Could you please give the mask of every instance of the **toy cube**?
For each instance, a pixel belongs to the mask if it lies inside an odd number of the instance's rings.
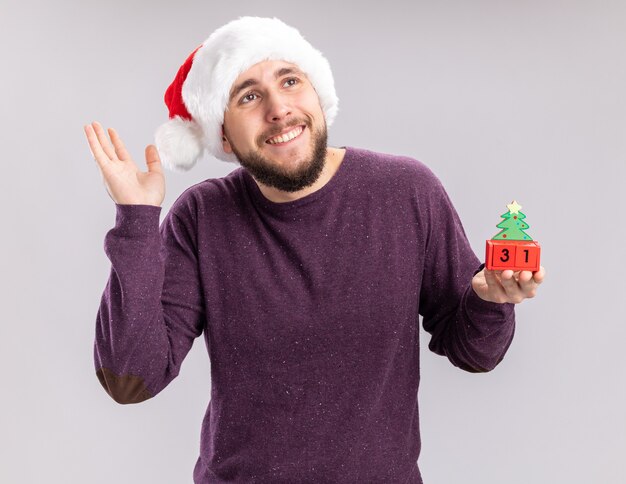
[[[485,267],[490,270],[504,270],[508,269],[516,271],[526,270],[533,271],[538,271],[540,267],[540,246],[538,242],[534,241],[502,240],[492,240],[486,240],[486,258]]]

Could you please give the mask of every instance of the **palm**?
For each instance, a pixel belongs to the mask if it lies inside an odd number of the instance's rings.
[[[102,172],[105,184],[109,192],[116,203],[123,204],[132,204],[134,194],[142,193],[145,200],[145,204],[156,205],[160,205],[164,198],[165,190],[165,180],[163,174],[158,172],[143,172],[138,169],[134,161],[130,158],[125,160],[120,160],[114,163],[110,163],[102,168]]]
[[[146,148],[145,155],[148,172],[143,172],[138,169],[115,130],[111,129],[109,131],[113,145],[110,144],[102,127],[97,123],[93,123],[93,125],[85,128],[85,130],[92,153],[100,168],[104,183],[111,198],[118,204],[143,204],[160,206],[165,196],[165,181],[156,147],[150,145]]]
[[[155,204],[160,205],[165,195],[165,179],[162,173],[156,172],[137,172],[138,184],[144,188],[144,192],[148,193],[152,197],[154,197]]]

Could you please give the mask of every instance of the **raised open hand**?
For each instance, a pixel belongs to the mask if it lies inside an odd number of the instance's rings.
[[[113,128],[107,129],[112,142],[110,142],[102,126],[98,122],[94,122],[90,125],[85,125],[84,129],[91,152],[100,169],[105,186],[110,196],[116,204],[161,206],[165,196],[165,180],[158,152],[154,145],[148,145],[145,150],[145,156],[148,172],[140,171],[126,149],[121,139]]]

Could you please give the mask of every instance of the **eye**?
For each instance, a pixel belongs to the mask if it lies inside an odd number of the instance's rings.
[[[292,77],[287,79],[284,84],[285,84],[289,83],[293,81],[293,84],[289,84],[289,86],[292,86],[300,82],[298,78]]]
[[[246,104],[255,99],[250,99],[251,96],[257,96],[256,93],[255,93],[252,92],[247,94],[242,97],[240,102],[243,104]]]

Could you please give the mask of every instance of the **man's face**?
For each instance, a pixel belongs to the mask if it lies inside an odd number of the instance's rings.
[[[253,66],[236,79],[230,91],[231,96],[224,117],[223,132],[224,138],[223,142],[224,152],[236,154],[241,165],[249,171],[260,183],[288,192],[294,192],[311,185],[317,180],[324,168],[327,144],[327,129],[324,115],[316,92],[306,76],[296,65],[282,61],[263,61]],[[276,139],[277,135],[284,135],[283,139]]]

